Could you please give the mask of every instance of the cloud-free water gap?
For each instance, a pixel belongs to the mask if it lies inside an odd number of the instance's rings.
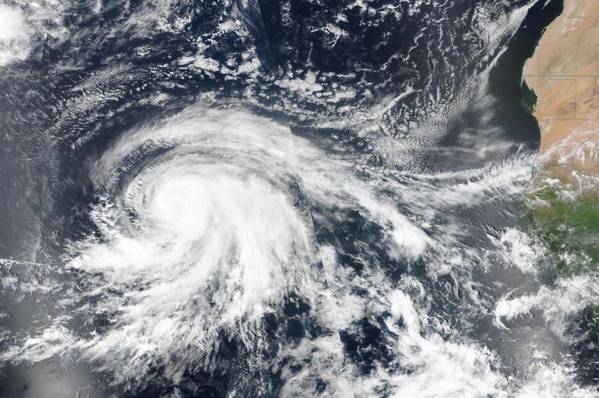
[[[7,364],[7,396],[27,384],[32,394],[73,391],[122,396],[183,396],[394,395],[526,396],[548,390],[593,394],[575,380],[572,361],[562,360],[572,335],[561,333],[579,312],[594,280],[540,287],[536,262],[545,255],[522,226],[521,196],[529,189],[536,142],[518,93],[494,91],[486,82],[497,71],[516,70],[520,55],[508,56],[523,24],[540,31],[543,26],[526,18],[528,11],[542,12],[542,2],[526,1],[357,3],[333,2],[326,7],[306,2],[148,2],[61,2],[57,19],[64,27],[61,37],[38,35],[55,18],[33,18],[25,5],[13,2],[32,26],[29,55],[10,63],[2,84],[8,94],[0,103],[21,124],[6,133],[14,147],[44,148],[35,168],[26,152],[15,150],[8,159],[29,171],[26,177],[7,171],[6,198],[0,214],[23,210],[23,224],[39,225],[36,239],[21,239],[29,257],[6,241],[1,242],[2,261],[1,360]],[[14,107],[18,91],[36,100]],[[23,233],[16,223],[8,223],[6,235]],[[26,121],[35,109],[41,120],[38,126]],[[49,383],[43,376],[53,370],[62,376]],[[505,87],[519,84],[508,72]]]

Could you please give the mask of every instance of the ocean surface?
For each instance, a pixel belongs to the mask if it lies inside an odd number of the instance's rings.
[[[521,71],[546,26],[562,11],[560,0],[351,0],[220,0],[2,0],[0,18],[0,396],[5,397],[392,397],[597,397],[597,349],[579,332],[585,308],[599,296],[588,275],[548,282],[542,267],[547,253],[529,234],[523,197],[529,191],[539,138],[538,124],[522,104]]]

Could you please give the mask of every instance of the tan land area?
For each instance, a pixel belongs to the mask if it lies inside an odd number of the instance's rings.
[[[596,188],[599,175],[599,0],[564,0],[564,11],[545,31],[532,58],[527,61],[524,70],[524,81],[535,93],[538,99],[533,113],[541,127],[541,152],[540,161],[551,174],[565,182],[578,184],[578,188]]]

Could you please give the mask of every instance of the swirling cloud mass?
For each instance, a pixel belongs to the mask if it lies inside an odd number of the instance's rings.
[[[0,215],[4,225],[0,230],[0,396],[57,397],[67,394],[134,397],[263,397],[284,396],[479,397],[596,396],[597,390],[581,376],[594,361],[572,348],[589,338],[577,326],[586,320],[584,311],[597,300],[597,279],[590,274],[547,279],[547,249],[528,233],[523,198],[530,189],[537,142],[535,122],[510,91],[530,31],[543,28],[535,18],[551,9],[553,2],[488,0],[477,2],[441,1],[298,1],[122,1],[12,0],[0,6]]]

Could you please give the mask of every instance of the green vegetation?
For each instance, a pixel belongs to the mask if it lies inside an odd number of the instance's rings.
[[[521,101],[521,103],[529,113],[533,113],[535,107],[537,102],[537,97],[534,91],[527,85],[526,81],[523,81],[522,90],[523,88],[523,95]]]
[[[593,272],[599,272],[599,193],[582,194],[573,199],[561,197],[559,189],[552,187],[546,187],[531,195],[530,206],[531,228],[534,235],[547,247],[553,260],[553,265],[558,274],[565,276]]]
[[[587,273],[599,273],[599,191],[583,193],[572,199],[562,196],[559,187],[546,187],[530,195],[528,203],[530,210],[530,224],[532,235],[541,241],[549,251],[550,263],[542,268],[546,282],[551,283],[560,277],[567,277]],[[599,302],[587,307],[584,311],[582,329],[587,331],[592,339],[599,340]]]

